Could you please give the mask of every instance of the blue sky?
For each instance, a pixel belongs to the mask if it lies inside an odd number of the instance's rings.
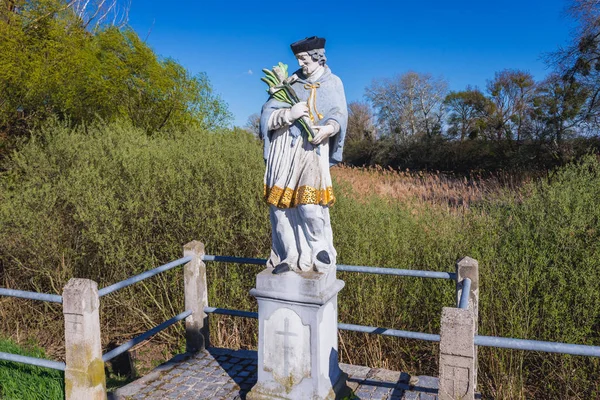
[[[206,72],[215,90],[228,104],[236,125],[243,126],[251,114],[259,112],[266,98],[266,85],[260,81],[262,67],[270,68],[280,61],[296,65],[288,44],[305,37],[315,35],[327,38],[326,49],[329,67],[343,80],[348,101],[364,101],[364,91],[373,79],[391,77],[408,71],[425,72],[445,77],[451,90],[462,90],[468,85],[483,87],[495,72],[509,68],[527,70],[539,81],[549,73],[543,55],[567,43],[574,24],[564,14],[566,0],[528,1],[504,0],[499,2],[462,0],[384,1],[379,0],[291,2],[271,1],[205,0],[169,2],[154,0],[132,0],[129,24],[160,56],[173,58],[193,73]]]

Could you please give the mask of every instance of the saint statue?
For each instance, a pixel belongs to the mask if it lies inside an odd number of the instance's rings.
[[[336,252],[334,248],[329,209],[335,201],[329,167],[341,162],[347,123],[347,107],[342,81],[326,66],[325,39],[314,36],[291,44],[291,48],[300,66],[286,81],[300,101],[292,106],[271,96],[262,109],[260,124],[261,135],[264,141],[264,156],[266,163],[266,170],[264,179],[265,199],[270,208],[270,219],[272,227],[272,247],[267,266],[273,268],[273,273],[278,274],[290,271],[311,271],[325,272],[336,265]],[[310,137],[305,127],[308,123],[314,136]]]

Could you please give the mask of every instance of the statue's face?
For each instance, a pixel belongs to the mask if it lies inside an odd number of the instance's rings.
[[[296,57],[299,65],[302,69],[302,71],[305,76],[309,76],[313,74],[317,69],[320,65],[317,61],[313,61],[312,57],[306,52],[302,52],[297,54],[296,53]]]

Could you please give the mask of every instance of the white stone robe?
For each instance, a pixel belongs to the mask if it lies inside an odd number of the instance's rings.
[[[292,86],[301,100],[307,101],[311,90],[304,86],[318,84],[315,101],[308,104],[313,116],[323,113],[323,119],[315,121],[315,125],[332,124],[336,130],[335,135],[318,146],[314,146],[310,143],[304,130],[299,129],[299,123],[289,124],[289,106],[269,100],[263,109],[261,120],[261,130],[265,139],[266,170],[264,180],[265,198],[270,207],[270,215],[272,227],[272,252],[267,265],[273,267],[281,263],[287,263],[294,269],[309,270],[316,266],[318,270],[324,270],[329,266],[335,265],[336,252],[334,248],[328,208],[335,202],[329,166],[340,161],[347,120],[347,113],[343,86],[338,78],[326,67],[322,74],[312,79],[303,79]],[[332,263],[325,265],[316,259],[316,255],[323,250],[327,251]],[[329,151],[332,145],[337,152]],[[338,161],[332,153],[337,153]]]

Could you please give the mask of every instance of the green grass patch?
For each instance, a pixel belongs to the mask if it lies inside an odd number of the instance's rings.
[[[25,364],[6,361],[0,361],[0,398],[7,400],[57,400],[64,399],[64,372]],[[39,358],[46,358],[44,350],[34,345],[25,347],[19,346],[10,340],[0,339],[0,352],[10,353]]]

